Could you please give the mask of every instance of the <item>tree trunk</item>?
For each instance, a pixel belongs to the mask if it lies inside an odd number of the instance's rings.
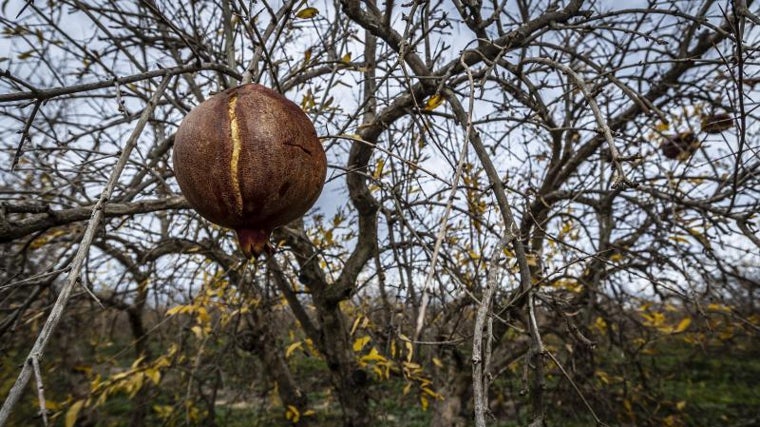
[[[325,355],[334,385],[336,389],[343,413],[343,427],[363,427],[370,426],[372,421],[368,410],[367,375],[356,363],[345,319],[337,305],[327,304],[317,304],[322,328],[322,341],[321,350]]]
[[[277,339],[277,335],[269,327],[278,323],[267,313],[263,313],[258,309],[253,309],[249,322],[248,339],[241,340],[241,348],[256,355],[261,361],[270,379],[277,383],[277,390],[284,407],[293,406],[302,414],[308,409],[308,401],[307,396],[298,386],[290,371],[281,346]],[[309,425],[308,417],[299,416],[293,425],[301,427]]]

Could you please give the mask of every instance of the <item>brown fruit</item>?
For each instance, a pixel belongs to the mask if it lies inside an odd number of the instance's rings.
[[[693,132],[687,131],[670,136],[660,147],[664,156],[670,159],[674,159],[680,161],[685,161],[699,148],[700,143]]]
[[[181,190],[192,207],[202,216],[212,222],[236,230],[242,252],[247,256],[257,256],[268,248],[269,235],[274,228],[288,223],[303,215],[318,198],[326,178],[326,157],[312,122],[298,106],[276,92],[258,84],[247,84],[215,94],[193,109],[184,119],[176,133],[173,153],[174,171]]]
[[[715,134],[720,133],[733,127],[734,125],[734,118],[730,114],[724,113],[716,113],[711,115],[702,117],[701,130],[706,133]]]

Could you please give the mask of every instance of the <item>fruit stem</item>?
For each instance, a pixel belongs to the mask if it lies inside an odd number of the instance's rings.
[[[266,230],[246,229],[237,229],[236,231],[241,251],[242,251],[247,258],[258,258],[262,253],[266,252],[271,254],[274,250],[269,242],[271,231]]]

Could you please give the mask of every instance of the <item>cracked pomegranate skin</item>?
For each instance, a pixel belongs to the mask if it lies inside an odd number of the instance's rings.
[[[317,200],[326,179],[326,156],[312,123],[300,107],[273,90],[257,84],[248,84],[225,90],[210,97],[191,111],[181,123],[175,137],[173,157],[174,171],[181,190],[191,206],[203,217],[216,224],[236,230],[241,248],[247,256],[257,256],[266,249],[271,231],[302,216]]]

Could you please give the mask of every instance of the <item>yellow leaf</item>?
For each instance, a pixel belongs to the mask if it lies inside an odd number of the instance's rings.
[[[443,102],[444,100],[443,96],[439,94],[435,94],[428,99],[424,108],[427,111],[431,111],[435,109],[440,106]]]
[[[303,110],[307,110],[316,106],[316,101],[314,97],[314,95],[311,89],[310,88],[304,96],[301,102],[301,107]]]
[[[711,311],[726,312],[730,312],[731,308],[725,305],[716,303],[710,303],[707,308]]]
[[[422,390],[424,393],[434,398],[438,398],[438,394],[429,388],[425,387],[423,387]]]
[[[310,60],[312,56],[312,50],[313,49],[309,48],[304,52],[304,63],[308,63]]]
[[[145,356],[141,356],[134,360],[131,366],[132,369],[136,369],[142,362],[145,358]]]
[[[359,315],[355,320],[352,325],[351,332],[350,330],[350,335],[353,335],[356,331],[361,321],[364,316],[363,315]]]
[[[65,417],[65,427],[72,427],[75,425],[78,415],[82,408],[84,404],[84,400],[79,400],[72,404],[68,410]]]
[[[620,253],[615,253],[609,257],[609,260],[612,262],[618,262],[623,260],[624,258],[624,256]]]
[[[527,265],[531,267],[537,267],[538,265],[538,259],[536,255],[536,254],[529,253],[527,254],[526,255]]]
[[[341,57],[341,61],[344,63],[350,63],[352,55],[349,51],[348,53],[347,53]]]
[[[296,17],[300,19],[310,19],[314,17],[319,14],[319,10],[316,8],[312,7],[308,7],[301,10],[296,13]]]
[[[405,345],[407,352],[406,358],[407,362],[411,362],[411,361],[413,357],[413,345],[411,341],[405,341]]]
[[[442,362],[439,358],[435,357],[433,357],[432,360],[433,364],[438,367],[441,368],[444,366]]]
[[[154,405],[152,408],[153,410],[157,415],[160,419],[168,419],[171,415],[173,411],[173,407],[170,405]]]
[[[373,179],[378,180],[382,175],[384,167],[384,159],[378,159],[376,163],[375,170],[373,174]]]
[[[198,339],[202,339],[204,335],[204,331],[203,330],[200,326],[196,325],[192,327],[191,326],[191,330],[195,335]]]
[[[689,326],[691,322],[691,318],[687,317],[686,317],[680,321],[673,331],[673,333],[679,333],[685,331]]]
[[[594,327],[598,329],[598,330],[602,332],[606,331],[607,327],[607,322],[601,317],[597,317],[594,323]]]
[[[680,411],[682,411],[686,406],[687,402],[682,400],[676,403],[676,408]]]
[[[359,338],[358,338],[354,341],[353,346],[353,351],[356,352],[360,352],[371,339],[369,336],[364,336]]]
[[[666,131],[670,129],[670,127],[669,123],[665,122],[659,122],[655,127],[656,130],[660,132],[662,132]]]
[[[55,238],[68,233],[64,230],[56,230],[52,232],[39,237],[31,242],[29,245],[30,249],[37,249],[43,246],[48,243]]]
[[[145,375],[156,385],[158,385],[160,381],[161,377],[161,374],[159,370],[154,368],[152,369],[148,369],[145,371]]]
[[[378,353],[377,349],[373,347],[370,351],[370,353],[366,355],[361,357],[360,361],[363,363],[366,363],[374,361],[378,361],[382,362],[387,360],[386,358]]]
[[[168,310],[166,314],[167,316],[171,316],[175,314],[182,313],[184,313],[190,310],[189,306],[183,305],[178,305]]]
[[[610,383],[610,379],[607,373],[603,371],[599,370],[598,369],[595,373],[595,374],[603,383],[608,384]]]
[[[296,407],[292,405],[288,405],[287,408],[286,413],[285,415],[287,420],[291,420],[295,425],[300,419],[300,411]]]
[[[689,242],[688,238],[685,237],[681,235],[672,235],[674,236],[669,236],[669,239],[678,243],[687,243]]]
[[[60,410],[62,405],[60,403],[46,399],[45,402],[45,408],[48,410],[54,411],[58,411]]]
[[[286,358],[289,358],[295,350],[302,347],[303,343],[302,341],[299,341],[292,344],[290,344],[286,350],[285,355]]]
[[[428,400],[424,395],[420,395],[420,399],[421,405],[423,411],[426,411],[429,405],[429,401]]]
[[[199,324],[203,324],[211,322],[210,321],[210,317],[206,308],[204,307],[198,307],[196,311],[197,315],[197,320]]]
[[[145,375],[141,374],[142,375],[133,375],[126,385],[126,391],[131,399],[133,397],[142,389],[144,383]]]
[[[404,396],[408,394],[410,392],[412,385],[412,383],[410,382],[408,383],[407,383],[402,391],[402,393]]]

